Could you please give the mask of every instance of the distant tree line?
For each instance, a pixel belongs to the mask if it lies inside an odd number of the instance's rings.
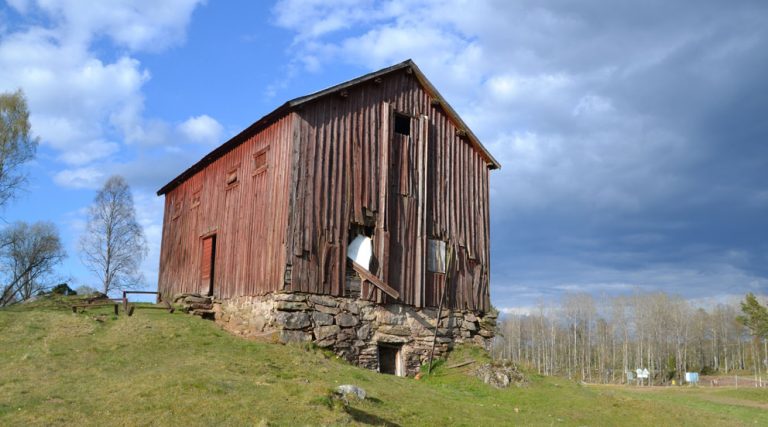
[[[681,297],[659,292],[596,299],[587,293],[569,294],[557,306],[541,306],[529,314],[507,314],[501,320],[493,349],[494,357],[513,360],[545,375],[561,375],[588,382],[611,383],[626,383],[627,373],[643,367],[650,371],[650,383],[663,384],[683,380],[685,372],[699,372],[705,374],[722,374],[737,373],[753,375],[758,384],[762,384],[768,364],[768,315],[765,308],[752,293],[740,304],[719,304],[708,309],[695,307]]]

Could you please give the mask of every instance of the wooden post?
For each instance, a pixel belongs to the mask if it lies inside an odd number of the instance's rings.
[[[378,277],[385,283],[389,280],[388,273],[389,265],[388,261],[389,243],[387,218],[388,214],[389,178],[388,172],[389,168],[389,153],[392,136],[392,128],[391,123],[393,114],[392,107],[388,102],[381,103],[380,119],[380,131],[379,135],[380,145],[379,182],[379,191],[378,210],[376,218],[376,229],[374,239],[375,244],[374,253],[379,262],[378,271]],[[379,292],[374,302],[382,303],[383,298]]]
[[[362,266],[351,260],[349,260],[354,270],[361,276],[361,280],[369,282],[396,300],[400,298],[399,292],[388,285]]]

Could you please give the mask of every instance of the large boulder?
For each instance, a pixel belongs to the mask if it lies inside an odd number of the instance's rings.
[[[281,342],[286,343],[299,343],[310,342],[312,339],[312,334],[301,331],[291,330],[281,330],[279,334],[279,338]]]
[[[319,312],[312,312],[312,318],[316,326],[326,326],[334,324],[334,317],[330,314]]]
[[[282,311],[301,311],[306,310],[310,307],[305,302],[297,301],[278,301],[275,306],[276,309]]]
[[[315,339],[318,341],[321,341],[335,337],[336,333],[337,335],[341,329],[338,325],[331,325],[329,326],[321,326],[314,328]]]
[[[364,400],[366,398],[366,394],[365,390],[357,386],[348,384],[338,386],[335,390],[335,393],[345,398],[351,396],[356,398],[360,400]]]
[[[509,362],[483,364],[475,370],[475,375],[485,383],[497,388],[508,388],[512,383],[520,387],[528,383],[524,376],[515,365]]]
[[[327,306],[316,304],[314,307],[315,310],[323,313],[335,315],[341,312],[340,308]]]
[[[310,302],[316,306],[321,305],[319,306],[332,307],[337,307],[338,303],[335,299],[329,296],[321,295],[310,295],[308,298],[309,302]]]
[[[305,302],[307,299],[306,295],[293,293],[284,293],[282,294],[274,294],[274,300],[277,301],[303,302]]]
[[[385,325],[402,325],[406,322],[407,316],[402,311],[400,307],[395,307],[389,306],[382,310],[377,311],[377,317],[376,319],[377,323]]]
[[[336,324],[342,327],[351,327],[356,326],[359,322],[357,316],[347,313],[341,313],[336,316]]]
[[[378,328],[378,332],[389,335],[406,336],[411,336],[411,330],[408,326],[402,325],[382,325]]]
[[[307,328],[311,325],[310,316],[304,312],[278,312],[275,317],[275,323],[285,329],[294,330]]]

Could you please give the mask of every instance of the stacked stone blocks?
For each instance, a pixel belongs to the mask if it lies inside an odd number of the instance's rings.
[[[295,293],[276,293],[263,296],[243,297],[213,302],[214,319],[228,330],[239,335],[253,337],[273,337],[283,343],[314,342],[317,346],[329,349],[350,362],[359,366],[375,370],[379,369],[378,350],[379,345],[399,346],[405,373],[411,376],[419,372],[420,366],[428,361],[435,333],[435,325],[437,321],[437,309],[419,308],[397,304],[379,305],[365,300],[322,295]],[[470,343],[489,349],[497,319],[493,313],[482,316],[474,312],[442,309],[435,342],[435,358],[442,357],[456,344]]]

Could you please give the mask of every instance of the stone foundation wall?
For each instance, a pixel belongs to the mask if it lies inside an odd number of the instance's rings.
[[[319,346],[330,349],[353,364],[373,370],[379,370],[378,344],[401,346],[401,361],[407,375],[415,375],[423,363],[427,362],[432,345],[437,315],[437,309],[419,309],[399,304],[379,305],[364,300],[298,293],[278,293],[254,297],[242,297],[213,303],[214,319],[228,330],[236,334],[253,337],[267,337],[271,335],[283,343],[314,342]],[[444,310],[438,325],[435,352],[435,358],[441,357],[457,343],[472,343],[488,349],[496,323],[495,315],[487,315],[482,318],[471,312]]]

